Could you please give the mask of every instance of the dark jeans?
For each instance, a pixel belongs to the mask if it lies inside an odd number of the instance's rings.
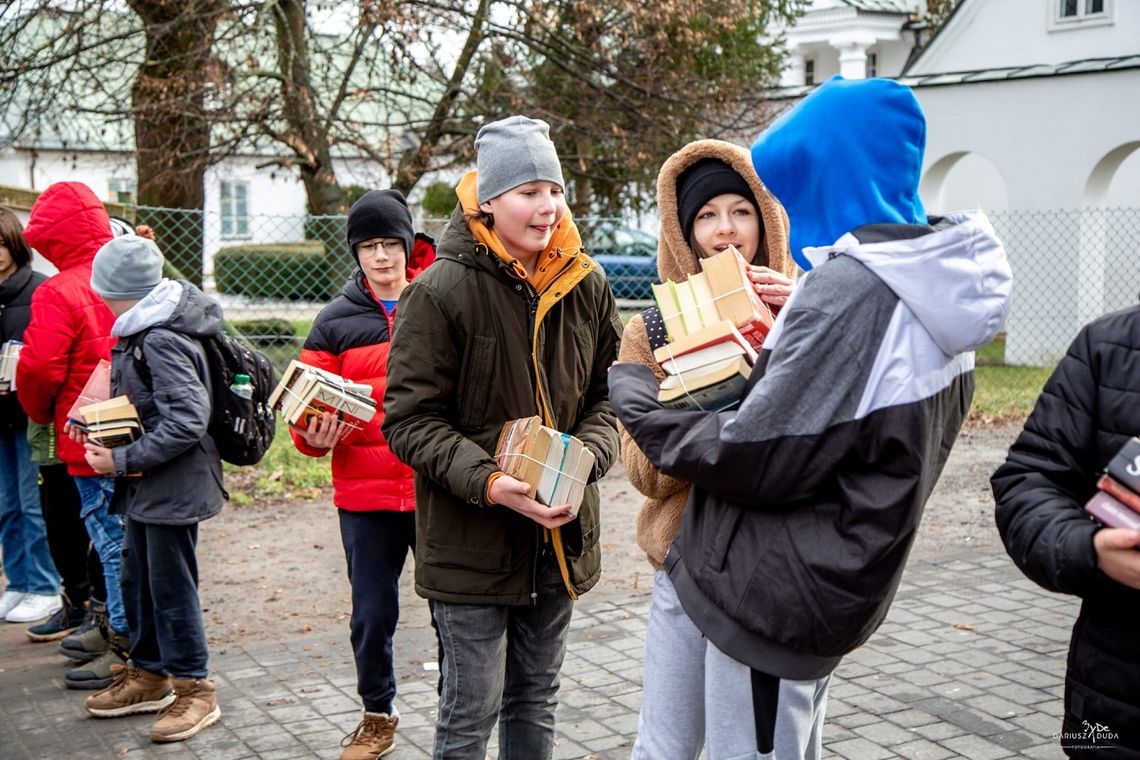
[[[537,599],[534,605],[520,606],[464,605],[434,601],[433,608],[444,650],[442,666],[443,688],[437,719],[433,758],[437,760],[483,760],[492,727],[499,720],[499,760],[549,760],[552,756],[559,675],[566,649],[566,642],[573,606],[553,559],[542,563],[537,573]]]
[[[62,579],[62,589],[72,605],[80,606],[92,597],[106,602],[106,593],[101,562],[90,541],[84,522],[80,517],[81,501],[74,479],[68,474],[66,464],[40,466],[40,481],[39,488],[49,547],[54,564]]]
[[[351,588],[352,606],[350,629],[358,680],[357,689],[366,711],[391,714],[396,690],[396,679],[393,662],[393,637],[399,617],[399,578],[409,549],[415,550],[415,517],[413,512],[375,511],[353,511],[338,509],[340,527]]]
[[[170,675],[176,678],[207,678],[208,652],[198,593],[198,570],[196,552],[198,525],[154,525],[128,519],[123,550],[123,595],[131,638],[130,658],[134,665],[150,672]]]

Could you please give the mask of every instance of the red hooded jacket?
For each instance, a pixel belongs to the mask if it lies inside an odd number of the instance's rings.
[[[31,316],[17,368],[17,391],[19,400],[30,419],[41,424],[55,422],[59,456],[72,475],[89,476],[97,474],[86,464],[83,447],[62,434],[67,414],[100,358],[108,359],[115,340],[110,334],[115,316],[90,287],[92,261],[98,249],[112,238],[110,221],[102,203],[86,185],[74,181],[52,184],[34,203],[24,234],[26,242],[60,270],[36,290],[31,301]]]
[[[319,313],[301,352],[300,361],[329,371],[354,381],[371,385],[378,412],[363,429],[353,431],[332,449],[332,470],[335,506],[350,511],[412,511],[415,506],[413,471],[392,454],[380,430],[387,374],[387,361],[395,312],[388,313],[369,288],[362,272],[358,268],[344,287],[343,292]],[[424,234],[417,235],[406,268],[409,281],[435,260],[434,242]],[[302,453],[316,458],[328,452],[310,447],[298,431],[290,430],[295,446]]]

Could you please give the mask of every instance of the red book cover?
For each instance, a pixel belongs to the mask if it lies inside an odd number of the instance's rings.
[[[1098,488],[1112,496],[1120,502],[1134,511],[1140,514],[1140,496],[1127,488],[1108,475],[1104,475],[1098,482]]]
[[[67,417],[72,420],[80,420],[79,408],[87,405],[109,400],[111,396],[110,387],[110,377],[111,363],[105,359],[100,359],[72,407],[68,412]]]

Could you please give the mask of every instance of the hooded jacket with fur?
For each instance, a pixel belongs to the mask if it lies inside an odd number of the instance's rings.
[[[832,201],[843,208],[843,193],[865,193],[881,199],[904,196],[910,224],[863,224],[866,209],[855,203],[850,217],[830,217],[846,233],[829,245],[804,252],[812,266],[781,311],[763,347],[739,411],[716,413],[665,409],[657,402],[655,377],[647,367],[622,364],[610,371],[610,393],[620,420],[651,461],[665,473],[695,484],[679,533],[666,557],[666,567],[687,615],[719,650],[756,670],[793,681],[821,678],[873,633],[885,617],[896,590],[925,505],[968,410],[973,390],[974,349],[990,341],[1004,324],[1012,280],[1004,250],[981,212],[951,215],[945,221],[913,217],[918,188],[909,171],[911,156],[921,157],[924,120],[915,98],[905,87],[881,79],[858,85],[834,80],[814,92],[763,136],[752,157],[763,182],[780,197],[793,223]],[[896,145],[895,162],[871,174],[854,174],[814,195],[812,174],[867,157],[833,157],[831,133],[855,125],[868,139],[845,143],[847,151],[880,140]]]
[[[790,277],[794,276],[796,267],[788,251],[788,221],[784,209],[760,181],[745,149],[723,141],[707,139],[690,143],[668,159],[659,172],[657,196],[660,221],[657,258],[658,272],[661,280],[681,281],[700,270],[698,258],[684,237],[678,215],[677,180],[690,166],[705,158],[718,159],[737,171],[749,185],[759,205],[761,234],[760,248],[752,263],[769,267]],[[654,567],[661,567],[668,549],[679,529],[682,513],[689,496],[690,483],[663,474],[646,458],[628,432],[621,429],[622,460],[631,484],[647,498],[637,516],[637,541]],[[642,315],[632,317],[624,331],[618,361],[642,364],[652,369],[659,384],[666,375],[654,358]]]

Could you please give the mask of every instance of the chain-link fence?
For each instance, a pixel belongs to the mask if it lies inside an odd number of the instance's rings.
[[[261,215],[232,215],[139,207],[137,221],[152,225],[166,256],[187,278],[204,283],[205,290],[222,303],[228,320],[282,364],[297,354],[317,312],[337,294],[355,263],[346,246],[345,216],[286,217]],[[1140,208],[1040,211],[1001,211],[989,215],[1007,249],[1014,272],[1014,300],[1007,328],[1006,359],[1009,363],[1046,364],[1056,361],[1081,325],[1101,314],[1135,304],[1140,286]],[[576,220],[583,234],[585,248],[599,261],[622,308],[642,308],[651,297],[649,285],[657,280],[654,237],[612,219],[584,218]],[[419,219],[417,227],[438,240],[446,219]]]
[[[1089,208],[1060,210],[992,212],[989,218],[1006,248],[1014,274],[1014,297],[1007,325],[1006,362],[1013,364],[1050,365],[1059,359],[1082,325],[1105,313],[1136,305],[1140,288],[1140,208]]]

